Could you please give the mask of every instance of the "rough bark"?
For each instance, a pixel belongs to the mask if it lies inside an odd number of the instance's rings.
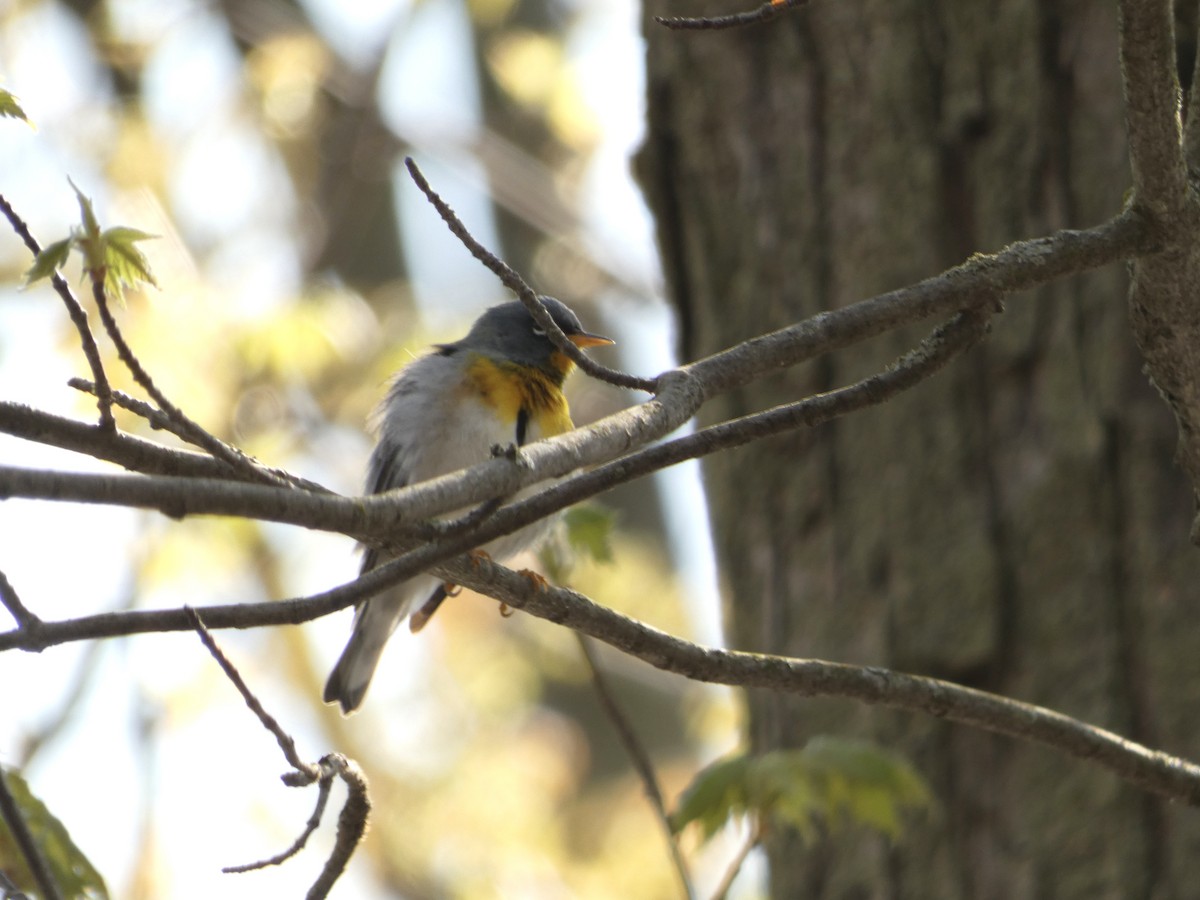
[[[721,567],[728,586],[727,633],[734,648],[890,666],[943,677],[1058,708],[1172,752],[1194,756],[1200,737],[1195,701],[1200,670],[1192,608],[1200,560],[1188,541],[1192,501],[1187,480],[1171,461],[1176,438],[1171,413],[1142,375],[1126,314],[1127,277],[1116,267],[1011,299],[987,342],[945,374],[896,402],[816,431],[768,440],[705,463]],[[669,289],[681,315],[684,358],[696,358],[759,332],[925,277],[972,254],[1060,227],[1086,227],[1119,210],[1129,180],[1114,9],[1094,3],[960,0],[859,0],[811,4],[762,26],[717,33],[672,33],[648,21],[649,14],[680,15],[678,4],[647,3],[649,131],[637,168],[657,219]],[[768,845],[774,897],[1185,897],[1200,877],[1200,820],[1035,748],[911,716],[759,693],[749,696],[754,747],[798,746],[820,732],[866,732],[911,754],[938,794],[939,812],[911,825],[898,846],[851,830],[804,848],[795,836],[776,830]],[[920,337],[905,331],[713,403],[711,416],[738,415],[850,380],[889,360]],[[728,4],[695,3],[687,14],[729,12]]]

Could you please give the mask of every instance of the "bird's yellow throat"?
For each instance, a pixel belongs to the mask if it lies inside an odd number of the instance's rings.
[[[493,407],[502,421],[515,424],[520,413],[524,409],[529,422],[542,437],[555,436],[573,428],[567,401],[560,387],[561,379],[541,369],[495,360],[476,353],[467,366],[467,381],[469,389],[478,394],[484,402]],[[554,354],[562,357],[561,361],[555,359],[555,367],[563,371],[563,378],[573,364],[562,354]]]

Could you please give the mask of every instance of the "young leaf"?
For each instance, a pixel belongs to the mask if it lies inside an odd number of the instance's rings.
[[[157,287],[157,283],[151,271],[146,257],[136,246],[136,242],[158,237],[136,229],[118,226],[105,230],[100,238],[104,249],[105,285],[110,294],[119,298],[123,297],[123,291],[126,286],[132,287],[144,282]]]
[[[73,239],[84,255],[84,265],[87,272],[101,271],[105,263],[103,242],[98,221],[95,215],[92,200],[82,193],[72,180],[68,180],[76,195],[80,208],[82,229],[73,230]]]
[[[25,274],[25,287],[41,279],[50,277],[65,264],[74,242],[72,237],[64,239],[43,247],[36,257],[34,263]]]
[[[20,811],[35,842],[41,850],[51,875],[65,897],[105,900],[109,896],[103,879],[72,840],[66,828],[29,789],[24,779],[13,770],[4,767],[2,776]],[[37,891],[23,857],[5,823],[0,819],[0,867],[22,890]]]
[[[866,741],[820,736],[799,751],[776,751],[756,756],[743,754],[718,762],[701,771],[686,790],[671,823],[677,832],[693,821],[700,823],[707,840],[732,816],[742,814],[789,825],[808,838],[815,834],[818,823],[834,828],[845,820],[878,830],[895,839],[901,832],[900,818],[903,810],[927,807],[932,800],[928,787],[904,757]]]
[[[15,118],[24,121],[32,127],[32,124],[14,95],[8,91],[0,89],[0,117],[6,117]]]

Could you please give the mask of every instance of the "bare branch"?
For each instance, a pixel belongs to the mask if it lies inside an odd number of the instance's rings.
[[[227,478],[234,477],[228,465],[205,454],[168,447],[117,431],[103,431],[92,426],[10,401],[0,401],[0,432],[31,441],[72,451],[117,464],[131,471],[185,477]]]
[[[348,759],[340,754],[330,754],[321,761],[322,766],[332,769],[348,787],[348,796],[339,816],[335,846],[319,877],[306,896],[307,900],[322,900],[344,870],[351,856],[361,841],[367,826],[371,807],[365,775],[353,760]]]
[[[240,874],[282,864],[300,852],[306,845],[307,841],[319,826],[325,810],[332,785],[332,774],[322,776],[318,781],[318,797],[315,809],[306,823],[303,831],[287,849],[269,858],[247,864],[223,867],[221,872],[229,874]]]
[[[1125,87],[1129,148],[1136,204],[1143,205],[1151,212],[1156,228],[1175,221],[1186,200],[1187,184],[1179,116],[1179,85],[1175,62],[1173,12],[1170,0],[1120,0],[1120,58]]]
[[[311,898],[324,897],[341,874],[365,832],[370,805],[365,778],[354,762],[339,754],[328,754],[315,765],[302,762],[296,749],[294,740],[265,709],[232,663],[215,642],[197,610],[184,606],[183,611],[204,644],[264,727],[273,735],[293,770],[281,777],[285,784],[292,787],[302,787],[317,782],[319,786],[317,805],[300,835],[287,850],[268,859],[246,865],[223,868],[225,873],[241,873],[279,864],[291,858],[305,846],[309,837],[319,825],[326,805],[333,778],[338,776],[348,785],[349,795],[340,815],[335,846],[318,879],[307,895]]]
[[[1177,460],[1190,479],[1194,495],[1200,508],[1200,308],[1195,301],[1195,286],[1200,279],[1200,200],[1189,185],[1180,134],[1178,77],[1176,72],[1172,6],[1169,0],[1121,0],[1121,63],[1125,86],[1131,165],[1134,183],[1133,207],[1145,212],[1151,230],[1162,237],[1164,251],[1135,261],[1130,292],[1130,320],[1135,339],[1146,362],[1145,368],[1175,416],[1178,430]],[[1189,125],[1189,154],[1196,154],[1197,125]],[[1200,514],[1193,521],[1191,540],[1200,545]]]
[[[112,398],[114,404],[143,418],[155,429],[165,430],[184,440],[189,440],[189,429],[174,418],[145,402],[119,391],[112,391]],[[252,466],[248,470],[242,466],[227,465],[216,471],[220,474],[228,473],[237,480],[260,481],[261,474],[265,472],[273,476],[279,481],[308,490],[331,493],[328,488],[280,469],[266,466],[243,455],[242,458],[252,462]],[[81,378],[68,379],[68,386],[87,393],[95,393],[96,388],[93,383]]]
[[[1184,129],[1184,155],[1189,181],[1200,176],[1200,53],[1196,53],[1185,110]],[[1200,34],[1191,35],[1196,46],[1200,46]],[[1196,27],[1200,32],[1200,19]]]
[[[733,28],[759,23],[769,22],[787,11],[807,4],[810,0],[768,0],[755,9],[732,14],[714,17],[673,17],[655,16],[654,20],[665,27],[676,30],[717,30]]]
[[[111,389],[104,371],[98,348],[87,321],[87,315],[64,279],[56,271],[51,278],[52,285],[66,306],[68,314],[79,333],[82,347],[97,386],[96,395],[100,418],[99,425],[102,432],[115,432],[115,421],[113,417]],[[0,208],[17,234],[35,257],[41,252],[41,246],[31,233],[27,226],[4,197],[0,194]]]
[[[994,254],[977,253],[956,267],[915,284],[811,317],[794,325],[747,341],[683,368],[701,383],[706,398],[823,354],[927,318],[947,316],[964,309],[993,306],[997,299],[1069,275],[1161,250],[1162,244],[1136,210],[1127,210],[1111,220],[1088,230],[1061,230],[1045,237],[1015,243]]]
[[[591,676],[593,685],[601,705],[612,724],[624,749],[640,779],[658,821],[663,830],[671,860],[681,884],[683,895],[690,900],[695,896],[687,865],[680,850],[651,760],[631,724],[616,700],[608,683],[607,677],[599,665],[590,639],[576,632],[577,640]]]
[[[93,272],[91,276],[93,295],[103,323],[118,352],[119,357],[129,370],[137,382],[151,397],[163,412],[177,423],[176,433],[200,447],[251,479],[267,484],[287,483],[263,468],[239,450],[219,440],[188,417],[163,394],[127,343],[108,305],[103,273]]]
[[[709,648],[680,639],[601,606],[569,589],[533,585],[528,578],[484,559],[473,566],[461,565],[436,569],[435,574],[498,599],[511,606],[601,640],[660,669],[697,681],[773,690],[804,696],[843,697],[874,705],[919,712],[991,732],[1039,743],[1066,755],[1101,766],[1142,790],[1194,806],[1200,806],[1200,765],[1146,747],[1053,710],[933,678],[905,674],[881,668]]]
[[[0,571],[0,601],[13,617],[21,630],[34,629],[43,623],[41,619],[25,607],[18,594],[9,581],[4,572]]]
[[[62,895],[36,842],[31,833],[23,815],[8,787],[4,768],[0,766],[0,816],[8,827],[9,832],[25,860],[31,874],[38,886],[42,900],[62,900]]]
[[[275,738],[288,762],[298,772],[307,777],[310,784],[321,776],[316,766],[303,762],[297,753],[294,740],[282,727],[276,719],[267,712],[253,692],[248,687],[238,670],[218,646],[206,627],[198,611],[186,605],[184,611],[202,642],[241,695],[246,704],[264,726]]]
[[[595,378],[616,386],[658,393],[657,380],[638,377],[604,366],[585,354],[566,337],[542,304],[537,294],[520,275],[474,238],[448,204],[434,191],[413,159],[407,156],[405,163],[411,177],[440,215],[450,230],[478,260],[497,276],[502,283],[518,297],[530,312],[537,324],[546,331],[547,337],[583,371]]]

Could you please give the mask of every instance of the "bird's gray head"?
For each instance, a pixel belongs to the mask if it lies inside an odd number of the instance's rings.
[[[564,377],[570,367],[569,361],[556,348],[520,301],[512,301],[489,308],[481,315],[464,338],[452,346],[456,349],[475,351],[494,358],[507,360],[523,365],[559,371]],[[541,300],[554,321],[569,339],[578,346],[583,347],[614,343],[610,339],[585,331],[577,316],[566,305],[554,298],[543,295]]]

